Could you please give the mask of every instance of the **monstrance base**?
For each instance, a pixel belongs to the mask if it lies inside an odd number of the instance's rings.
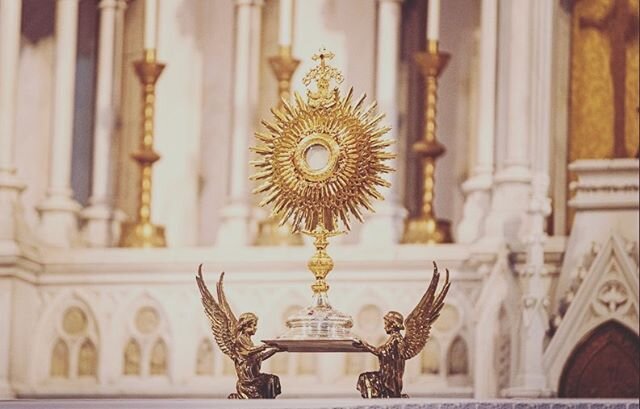
[[[329,303],[327,293],[316,293],[314,297],[312,306],[302,309],[289,318],[286,323],[288,329],[284,334],[273,340],[262,340],[266,344],[278,347],[289,352],[363,352],[352,344],[359,339],[351,333],[353,322],[350,316],[334,309]]]

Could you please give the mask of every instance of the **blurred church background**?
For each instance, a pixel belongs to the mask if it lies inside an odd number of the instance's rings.
[[[234,366],[214,344],[193,278],[198,264],[203,262],[210,284],[222,270],[227,271],[227,293],[235,312],[254,311],[260,316],[256,341],[281,334],[287,315],[309,303],[311,275],[304,268],[312,250],[310,243],[284,242],[251,192],[249,146],[255,144],[253,134],[278,100],[278,81],[268,60],[288,49],[300,62],[291,79],[292,90],[304,93],[303,76],[315,64],[310,58],[322,46],[336,53],[332,64],[342,71],[346,85],[377,100],[398,154],[386,199],[366,221],[330,247],[336,266],[330,277],[332,305],[354,316],[355,332],[372,343],[383,340],[382,314],[393,308],[407,314],[417,302],[430,278],[432,260],[451,270],[453,284],[444,310],[423,353],[407,363],[404,390],[412,396],[473,397],[637,397],[639,376],[638,271],[638,0],[429,0],[208,0],[0,0],[0,397],[102,396],[225,396],[235,388]],[[375,357],[362,354],[276,354],[262,369],[280,375],[285,396],[356,396],[357,373],[375,368]],[[427,29],[439,39],[439,49],[452,55],[438,80],[437,139],[446,148],[429,179],[412,145],[425,136],[425,81],[413,56],[427,48]],[[152,48],[158,61],[166,65],[146,108],[147,120],[153,112],[153,150],[159,157],[141,184],[139,163],[130,158],[141,144],[143,115],[142,86],[133,67]],[[121,223],[137,220],[141,188],[150,190],[152,222],[165,228],[166,247],[126,248]],[[420,216],[426,190],[435,179],[434,210],[440,220],[449,220],[451,237],[418,244],[404,232],[406,220]]]

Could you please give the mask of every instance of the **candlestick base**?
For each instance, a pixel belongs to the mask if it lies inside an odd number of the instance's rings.
[[[129,222],[127,223],[123,223],[121,236],[119,245],[122,247],[145,248],[151,248],[166,247],[165,232],[164,226],[156,225],[149,222]]]
[[[404,244],[433,244],[452,243],[451,226],[451,222],[443,219],[437,220],[431,217],[423,216],[409,219],[405,221],[405,228],[401,243]]]

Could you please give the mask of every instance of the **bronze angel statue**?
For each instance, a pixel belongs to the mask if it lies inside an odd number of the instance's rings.
[[[437,319],[444,304],[444,299],[450,286],[448,269],[441,291],[436,293],[439,281],[439,274],[437,266],[434,261],[434,273],[427,290],[418,304],[403,322],[403,317],[399,312],[391,311],[384,316],[384,328],[389,337],[385,343],[377,347],[371,345],[364,341],[358,340],[354,345],[374,354],[379,358],[379,370],[360,374],[357,387],[363,398],[392,398],[409,397],[402,393],[405,361],[414,357],[423,349],[429,336],[432,324]],[[405,335],[400,334],[405,329]]]
[[[281,393],[281,388],[279,379],[276,375],[260,373],[260,368],[263,361],[269,358],[280,350],[266,345],[255,346],[250,338],[256,333],[258,318],[254,313],[242,313],[237,320],[226,299],[223,288],[224,271],[216,285],[218,301],[216,301],[205,284],[202,273],[202,266],[200,264],[196,278],[205,312],[210,321],[215,340],[223,353],[230,357],[234,363],[237,375],[236,392],[229,395],[228,399],[253,399],[257,398],[272,399]]]

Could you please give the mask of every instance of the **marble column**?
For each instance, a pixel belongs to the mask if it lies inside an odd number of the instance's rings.
[[[378,0],[377,51],[375,93],[379,111],[386,114],[384,123],[392,128],[388,137],[397,139],[399,135],[398,106],[398,67],[400,35],[401,8],[402,0]],[[402,235],[403,221],[408,213],[399,200],[396,172],[384,175],[385,179],[391,183],[391,188],[383,188],[379,190],[385,198],[384,201],[375,203],[376,212],[368,218],[362,229],[360,243],[367,245],[386,245],[398,243]],[[397,168],[397,160],[389,161],[390,166]],[[397,143],[392,146],[393,152],[398,153]]]
[[[550,144],[552,131],[551,112],[553,108],[551,67],[554,43],[553,38],[554,0],[529,0],[530,15],[531,56],[530,65],[532,81],[529,86],[529,96],[531,103],[529,107],[530,117],[532,183],[528,210],[528,227],[525,239],[527,254],[525,268],[520,278],[523,290],[518,345],[519,357],[514,386],[505,392],[509,397],[537,397],[550,396],[545,368],[543,366],[544,341],[549,321],[547,310],[549,302],[545,282],[544,244],[547,238],[545,231],[546,218],[551,212],[550,200],[548,196],[549,179]]]
[[[255,127],[258,92],[258,74],[257,69],[260,63],[260,18],[263,4],[263,0],[236,0],[235,49],[233,103],[232,133],[231,138],[230,175],[228,201],[222,212],[222,220],[218,233],[217,244],[222,245],[245,245],[249,244],[251,237],[250,227],[251,203],[249,192],[249,147],[253,138]]]
[[[521,240],[529,201],[531,175],[529,158],[530,146],[530,122],[531,54],[531,23],[528,11],[532,4],[531,0],[515,0],[508,2],[500,2],[500,31],[500,41],[506,40],[507,44],[501,45],[500,52],[504,52],[507,66],[503,72],[506,77],[498,85],[504,87],[502,104],[504,108],[497,119],[505,124],[505,129],[498,133],[498,149],[503,152],[494,180],[491,209],[485,225],[485,233],[483,238],[491,240],[506,240],[514,243]]]
[[[20,193],[24,187],[16,175],[15,156],[15,137],[16,105],[20,38],[21,0],[0,0],[0,62],[0,124],[0,248],[8,246],[15,247],[16,228],[18,213],[17,207]],[[0,390],[2,387],[2,379],[0,375]]]
[[[97,83],[94,122],[94,141],[92,179],[92,189],[88,207],[83,210],[82,217],[86,222],[83,230],[84,242],[90,247],[105,247],[115,245],[118,238],[114,236],[114,199],[113,195],[114,187],[113,147],[115,136],[115,124],[116,114],[114,103],[114,72],[116,28],[116,16],[119,0],[101,0],[99,4],[100,16],[100,28],[98,50],[97,73]]]
[[[57,0],[55,22],[55,48],[54,83],[52,107],[52,128],[49,167],[49,180],[45,200],[37,207],[40,214],[40,236],[42,241],[51,246],[69,248],[77,243],[77,214],[79,210],[79,205],[73,198],[70,184],[75,80],[77,46],[78,0]]]
[[[465,201],[462,220],[457,228],[457,241],[463,243],[470,243],[478,239],[483,232],[483,223],[489,211],[491,202],[491,189],[493,185],[494,158],[496,85],[498,0],[483,0],[481,7],[481,18],[479,79],[477,111],[478,119],[476,138],[475,166],[472,170],[471,177],[463,183],[462,188],[465,194]]]

